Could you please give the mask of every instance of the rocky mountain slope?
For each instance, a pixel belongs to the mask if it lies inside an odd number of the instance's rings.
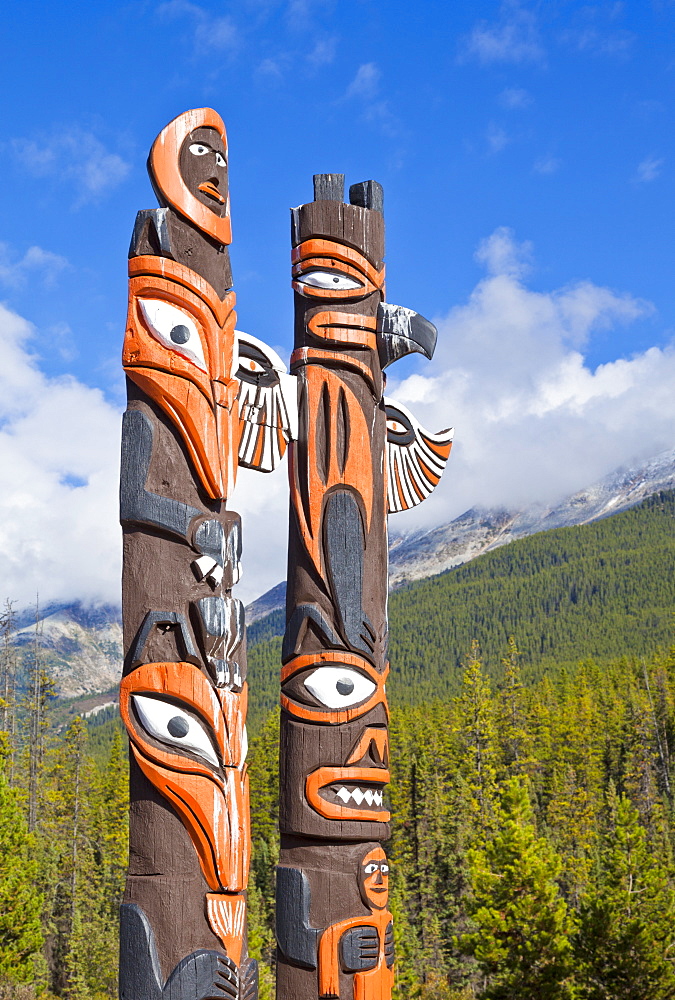
[[[534,505],[520,510],[470,510],[450,522],[428,530],[392,536],[390,543],[390,581],[392,588],[440,573],[510,542],[548,529],[588,523],[622,511],[660,490],[675,487],[675,448],[638,467],[621,469],[599,482],[551,506]],[[119,681],[122,659],[121,613],[119,607],[107,606],[89,608],[78,603],[46,607],[42,614],[40,643],[45,663],[55,680],[58,696],[69,699],[88,696],[87,708],[106,703],[103,692],[109,692]],[[285,598],[285,583],[280,583],[247,607],[247,623],[252,623],[283,607]],[[28,608],[20,617],[16,640],[24,666],[31,662],[35,630],[34,613]]]

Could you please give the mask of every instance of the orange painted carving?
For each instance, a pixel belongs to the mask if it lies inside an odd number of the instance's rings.
[[[354,973],[354,985],[353,990],[354,1000],[391,1000],[394,978],[394,969],[387,966],[384,953],[384,943],[387,926],[394,920],[389,910],[373,910],[368,916],[355,917],[342,921],[327,928],[322,935],[319,944],[319,996],[324,997],[340,997],[340,981],[339,946],[342,935],[353,927],[372,926],[378,930],[379,951],[377,964],[374,969]]]
[[[368,384],[371,390],[375,395],[375,382],[372,370],[368,365],[356,358],[336,352],[308,347],[297,348],[292,352],[290,362],[292,371],[297,372],[297,368],[314,363],[321,365],[326,363],[339,364],[341,368],[351,369],[361,375]]]
[[[216,203],[226,201],[226,210],[222,217],[203,204],[190,192],[183,179],[179,168],[180,154],[184,142],[195,129],[206,127],[216,129],[227,151],[227,140],[225,126],[220,116],[209,107],[187,111],[171,121],[162,131],[153,144],[149,159],[149,169],[160,194],[166,202],[194,223],[198,228],[212,237],[219,243],[228,245],[232,242],[229,197],[217,199]]]
[[[367,423],[360,403],[350,388],[336,373],[309,364],[304,371],[305,405],[307,418],[306,468],[299,468],[301,454],[298,448],[293,449],[289,466],[291,497],[305,546],[319,572],[323,575],[322,562],[321,528],[324,498],[333,487],[349,486],[361,500],[365,517],[364,529],[369,531],[373,508],[373,479],[371,430]],[[334,431],[324,427],[325,414],[332,420],[337,420],[341,412],[344,417],[345,434],[349,437],[341,446]]]
[[[381,673],[363,657],[346,651],[326,650],[321,652],[296,656],[281,668],[281,686],[292,677],[307,668],[325,665],[344,665],[357,669],[376,685],[375,689],[367,700],[356,706],[340,710],[332,710],[303,704],[281,691],[281,707],[298,718],[308,721],[336,725],[352,721],[373,709],[377,704],[383,704],[388,713],[385,686],[389,670],[389,663]]]
[[[227,955],[238,967],[240,964],[246,920],[246,894],[207,893],[207,917],[212,930],[220,939],[225,949]]]
[[[362,253],[342,243],[323,239],[308,239],[292,250],[292,263],[293,287],[304,294],[324,298],[357,298],[364,297],[376,291],[384,294],[385,268],[376,269]],[[341,291],[336,288],[323,289],[304,284],[298,287],[298,279],[314,269],[325,269],[334,274],[338,272],[362,282],[362,290],[356,289]]]
[[[368,727],[364,731],[358,742],[347,760],[346,764],[355,764],[362,759],[374,744],[377,752],[377,756],[384,766],[388,766],[389,753],[388,749],[389,743],[387,730],[383,728]]]
[[[128,375],[169,417],[181,434],[203,488],[211,499],[225,499],[234,487],[240,431],[237,398],[239,385],[235,377],[235,293],[229,292],[221,301],[206,282],[184,265],[162,258],[146,256],[133,259],[130,263],[129,302],[127,326],[123,350],[123,365]]]
[[[146,777],[171,804],[181,818],[193,841],[207,883],[213,891],[242,892],[246,887],[250,858],[250,833],[248,779],[244,762],[244,725],[247,703],[247,686],[239,693],[214,688],[202,672],[191,663],[145,663],[124,678],[120,687],[120,712],[130,738],[134,757]],[[165,711],[165,715],[185,716],[186,710],[204,749],[194,742],[181,744],[181,737],[147,728],[133,702],[134,696]]]
[[[305,792],[308,803],[321,815],[329,819],[369,821],[387,823],[390,819],[390,812],[385,809],[361,808],[357,805],[351,806],[337,802],[328,801],[319,794],[321,789],[325,789],[332,785],[366,785],[374,791],[381,793],[385,785],[389,784],[390,772],[383,768],[325,766],[319,768],[307,776],[305,784]]]
[[[345,313],[332,311],[314,313],[307,322],[307,328],[314,336],[331,342],[342,343],[355,347],[361,347],[375,350],[377,346],[376,337],[376,330],[377,322],[375,317],[362,316],[356,313]]]

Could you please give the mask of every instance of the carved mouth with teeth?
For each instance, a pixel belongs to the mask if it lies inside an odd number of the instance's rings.
[[[369,807],[374,806],[378,808],[382,806],[383,794],[381,791],[376,791],[371,788],[365,788],[356,787],[351,789],[345,786],[341,786],[337,789],[332,785],[330,790],[334,793],[337,799],[339,799],[347,806],[352,799],[359,806],[365,801]]]
[[[306,778],[306,795],[308,803],[321,815],[329,819],[354,820],[362,820],[387,823],[390,818],[390,813],[383,805],[383,792],[390,779],[389,771],[384,768],[352,767],[326,767],[319,768]]]

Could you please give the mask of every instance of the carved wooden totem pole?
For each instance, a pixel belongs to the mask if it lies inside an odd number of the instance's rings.
[[[123,608],[125,660],[119,707],[130,738],[131,796],[130,865],[121,916],[120,1000],[247,1000],[257,995],[257,970],[246,949],[246,892],[250,851],[246,743],[246,655],[243,606],[230,592],[240,575],[241,536],[239,515],[225,509],[239,465],[269,472],[284,453],[294,423],[295,381],[274,352],[254,338],[235,331],[235,300],[227,246],[231,242],[226,134],[221,118],[209,108],[181,114],[160,133],[152,148],[147,168],[162,208],[138,213],[129,256],[129,306],[123,357],[128,387],[128,408],[123,418],[121,517],[124,534]]]
[[[432,358],[437,329],[415,311],[384,303],[384,224],[381,185],[370,181],[350,187],[350,204],[343,204],[343,175],[319,175],[314,178],[315,200],[292,211],[293,285],[295,292],[295,338],[291,369],[299,378],[299,428],[297,442],[289,448],[291,504],[286,634],[284,638],[281,699],[280,798],[281,854],[277,877],[278,997],[282,1000],[313,1000],[318,997],[338,997],[342,1000],[388,1000],[392,993],[394,954],[392,918],[388,908],[388,863],[380,842],[388,838],[390,816],[385,799],[388,780],[387,637],[387,512],[409,509],[427,497],[438,482],[450,452],[452,433],[427,434],[405,408],[384,399],[384,367],[409,353],[420,352]]]

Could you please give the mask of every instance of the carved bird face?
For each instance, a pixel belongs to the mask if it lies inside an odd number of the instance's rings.
[[[189,833],[200,860],[205,879],[212,891],[242,892],[246,885],[249,862],[248,813],[248,781],[245,768],[246,732],[243,720],[246,714],[247,688],[245,683],[240,693],[214,688],[198,668],[188,662],[144,664],[123,678],[120,689],[120,711],[132,744],[132,752],[142,772],[175,809]]]

